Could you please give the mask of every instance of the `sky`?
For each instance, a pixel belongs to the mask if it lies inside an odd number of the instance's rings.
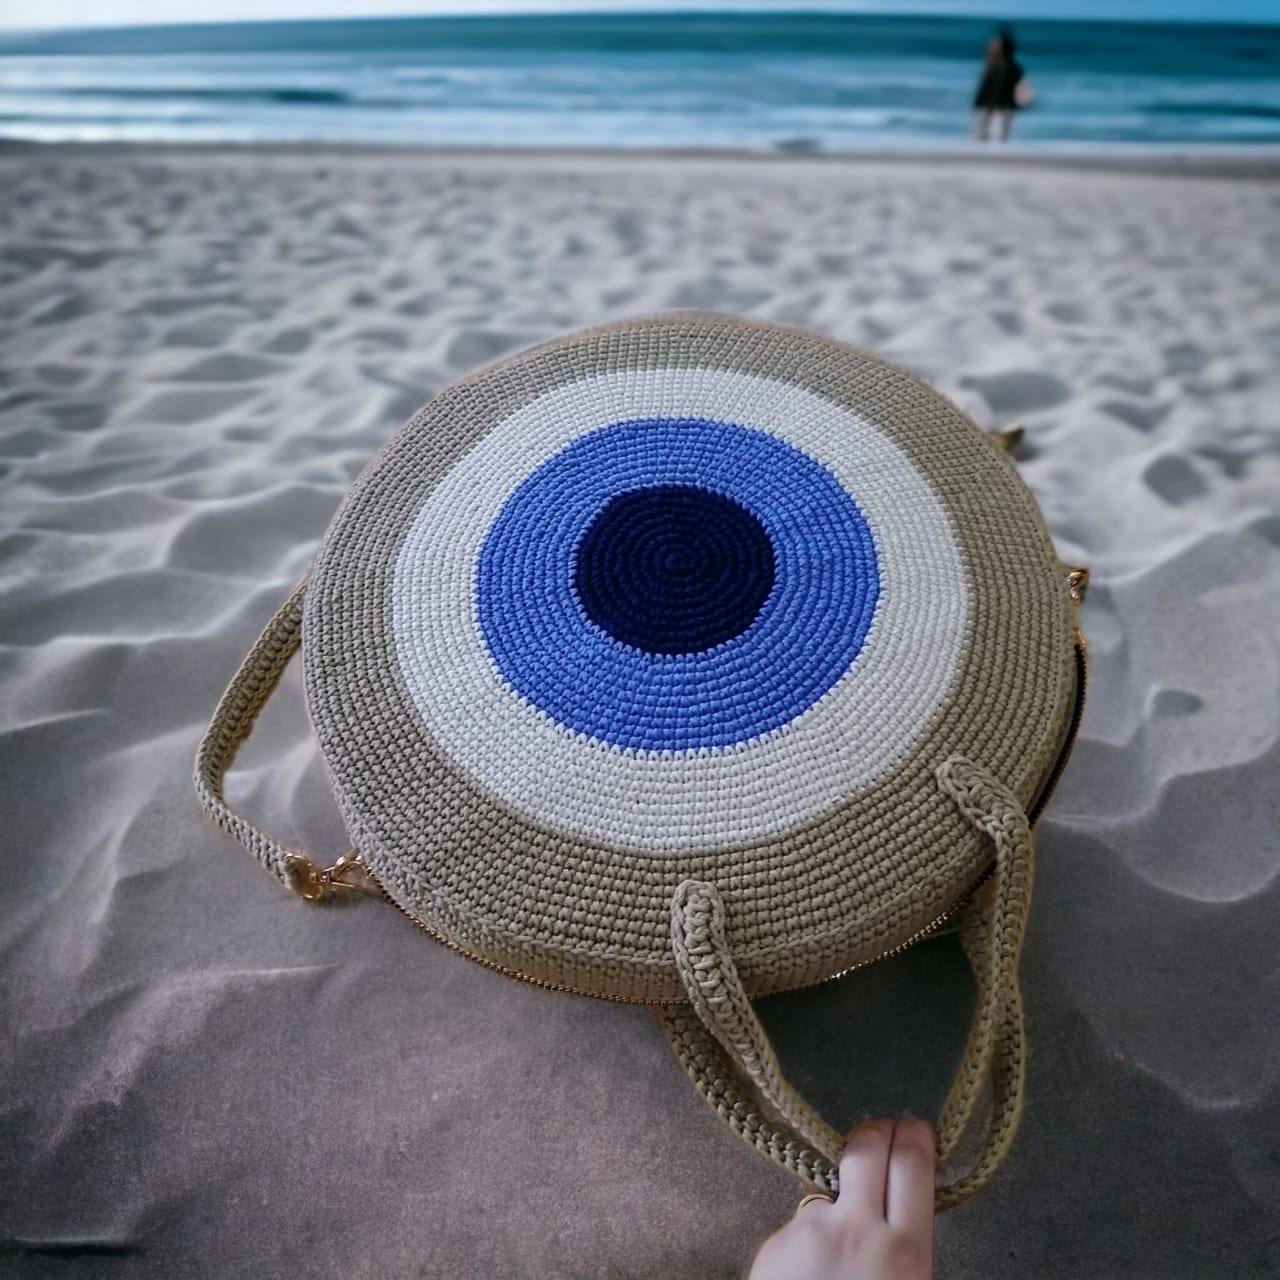
[[[1216,22],[1280,22],[1280,0],[791,0],[625,0],[184,0],[179,6],[169,0],[7,0],[0,0],[0,28],[50,29],[55,27],[98,26],[335,17],[412,16],[433,14],[701,9],[784,9],[890,13],[935,13],[1000,17],[1201,20]]]

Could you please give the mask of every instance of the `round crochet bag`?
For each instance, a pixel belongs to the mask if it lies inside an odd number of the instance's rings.
[[[1032,826],[1066,762],[1083,705],[1085,656],[1074,615],[1085,573],[1060,564],[1035,502],[999,441],[917,378],[828,339],[722,316],[674,313],[579,332],[493,365],[446,388],[399,431],[363,471],[333,519],[308,576],[268,625],[221,700],[198,753],[195,782],[206,811],[288,886],[311,900],[349,890],[377,891],[442,943],[507,975],[560,991],[654,1005],[668,1041],[701,1094],[742,1138],[815,1186],[835,1192],[842,1138],[789,1087],[749,998],[821,982],[895,952],[949,923],[958,928],[979,986],[975,1022],[936,1130],[940,1160],[951,1156],[989,1077],[993,1108],[975,1163],[937,1191],[941,1208],[957,1203],[986,1182],[1011,1143],[1023,1092],[1024,1038],[1016,970],[1032,888]],[[309,712],[353,848],[328,869],[266,836],[225,804],[225,772],[299,643]]]

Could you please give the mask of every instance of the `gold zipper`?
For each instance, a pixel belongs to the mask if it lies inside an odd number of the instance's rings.
[[[321,869],[302,854],[290,854],[286,859],[286,871],[291,888],[311,901],[336,891],[369,892],[369,887],[424,933],[447,949],[504,976],[541,989],[624,1004],[668,1005],[686,1003],[678,998],[658,1001],[600,994],[534,978],[467,951],[413,914],[389,893],[354,849],[341,856],[332,867]],[[1070,721],[1055,762],[1027,817],[1033,827],[1046,807],[1064,771],[1080,729],[1087,690],[1087,647],[1078,624],[1075,628],[1076,693]],[[834,981],[870,965],[899,955],[939,930],[955,917],[995,874],[994,860],[976,881],[939,917],[894,947],[849,966],[814,983],[806,983],[777,989],[776,994]]]
[[[1069,760],[1081,726],[1087,691],[1087,645],[1083,634],[1077,623],[1074,630],[1075,639],[1074,656],[1076,671],[1076,693],[1070,722],[1052,771],[1042,788],[1028,815],[1029,824],[1034,827],[1053,795]]]
[[[588,992],[529,976],[507,968],[495,962],[465,950],[445,937],[408,910],[392,896],[370,871],[365,867],[364,872],[379,894],[413,924],[446,948],[485,968],[529,985],[546,990],[579,996],[602,999],[621,1004],[668,1004],[685,1003],[677,999],[662,1001],[652,1001]]]

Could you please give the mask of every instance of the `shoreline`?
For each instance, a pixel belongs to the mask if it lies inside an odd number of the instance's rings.
[[[17,158],[162,158],[249,159],[262,157],[306,163],[321,159],[349,162],[459,163],[507,168],[550,164],[587,166],[706,165],[837,168],[912,168],[946,166],[949,170],[978,171],[1080,172],[1141,177],[1173,177],[1280,182],[1280,147],[1259,153],[1195,151],[1166,155],[1148,152],[1051,153],[1014,146],[997,150],[972,148],[930,151],[785,152],[719,148],[586,148],[454,147],[334,142],[40,142],[0,138],[0,163]]]

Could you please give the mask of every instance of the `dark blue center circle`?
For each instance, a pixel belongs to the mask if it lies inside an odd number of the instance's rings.
[[[656,485],[617,494],[596,516],[578,547],[574,584],[586,615],[619,641],[650,653],[681,654],[705,651],[743,633],[757,617],[774,584],[775,562],[772,544],[761,522],[740,504],[722,494],[692,485]]]
[[[656,418],[619,422],[580,434],[551,457],[538,460],[505,501],[483,537],[472,580],[477,623],[495,672],[519,698],[567,731],[625,750],[662,752],[730,749],[790,725],[826,696],[848,674],[873,626],[882,587],[875,540],[861,509],[834,473],[807,453],[767,431],[701,418]]]

